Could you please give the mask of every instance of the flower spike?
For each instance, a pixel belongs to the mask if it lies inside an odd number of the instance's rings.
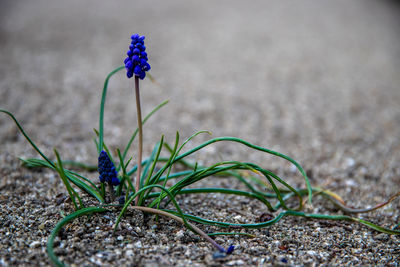
[[[147,53],[145,52],[146,48],[144,42],[145,36],[141,36],[137,34],[133,34],[131,37],[132,41],[127,52],[127,57],[124,61],[125,67],[127,71],[127,77],[130,78],[134,75],[138,77],[143,80],[146,76],[146,72],[151,69],[151,68],[147,61],[148,61]]]
[[[107,182],[109,184],[113,186],[116,186],[120,184],[120,182],[118,178],[117,177],[117,173],[115,167],[113,163],[106,152],[103,149],[100,154],[98,160],[98,166],[99,178],[101,183]]]

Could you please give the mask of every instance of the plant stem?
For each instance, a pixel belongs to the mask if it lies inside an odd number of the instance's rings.
[[[140,183],[142,163],[142,159],[143,141],[143,135],[141,109],[140,100],[139,83],[139,79],[136,75],[135,78],[135,93],[136,97],[137,115],[139,134],[138,159],[137,163],[138,167],[137,171],[136,190],[136,192],[138,192],[140,188]],[[135,201],[136,205],[137,205],[139,200],[139,196],[138,194]]]
[[[167,212],[160,210],[147,207],[139,206],[134,206],[131,208],[135,209],[140,210],[144,212],[162,215],[163,216],[169,217],[183,224],[185,224],[184,223],[183,219],[179,217],[168,212]],[[188,222],[186,223],[198,234],[202,237],[209,242],[221,252],[225,252],[225,249],[220,245],[216,243],[213,239],[200,229],[196,226]]]
[[[108,184],[108,187],[110,195],[110,199],[111,203],[115,200],[114,190],[112,185],[110,184]]]
[[[105,190],[105,184],[103,183],[101,183],[101,188],[100,189],[101,193],[101,197],[105,200],[105,195],[106,197]]]

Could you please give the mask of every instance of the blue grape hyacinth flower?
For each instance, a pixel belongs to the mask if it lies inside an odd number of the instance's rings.
[[[98,159],[98,171],[100,175],[99,178],[101,183],[107,182],[109,184],[113,186],[116,186],[120,184],[120,182],[117,176],[116,168],[106,152],[105,151],[101,151],[101,152]]]
[[[127,52],[127,57],[124,61],[125,67],[127,71],[127,77],[130,78],[134,75],[138,77],[142,80],[145,78],[147,71],[151,68],[148,62],[147,52],[145,52],[146,48],[144,42],[145,36],[141,36],[137,34],[131,36],[132,41]]]

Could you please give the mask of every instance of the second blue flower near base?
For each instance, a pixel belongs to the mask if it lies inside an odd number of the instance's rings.
[[[105,151],[101,151],[101,152],[98,159],[98,171],[100,175],[99,178],[101,183],[107,182],[108,183],[113,186],[116,186],[120,184],[115,167],[113,163],[106,152]]]
[[[127,71],[127,77],[130,78],[134,75],[138,77],[143,80],[146,75],[146,71],[150,70],[150,66],[147,61],[148,61],[147,53],[145,52],[146,48],[144,42],[145,36],[141,36],[137,34],[131,36],[132,41],[127,52],[127,57],[124,61],[125,67]]]

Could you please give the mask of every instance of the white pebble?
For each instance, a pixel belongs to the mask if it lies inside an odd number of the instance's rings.
[[[41,242],[39,241],[34,241],[28,246],[31,248],[36,248],[40,246],[41,244]]]
[[[142,248],[142,244],[141,241],[136,241],[138,242],[134,243],[134,247],[138,248]]]
[[[133,250],[129,250],[131,249],[125,251],[125,256],[128,257],[133,257],[134,255],[134,254]]]
[[[178,231],[176,234],[176,238],[179,239],[183,238],[184,236],[184,231],[182,230]]]
[[[358,185],[354,180],[350,179],[349,179],[345,181],[345,185],[348,187],[357,187]]]
[[[309,251],[307,251],[307,254],[311,256],[316,256],[317,254],[318,253],[312,250]]]
[[[230,261],[226,263],[226,265],[231,266],[239,266],[244,265],[244,261],[240,259],[235,261]]]
[[[242,220],[242,216],[238,215],[233,218],[236,220],[241,221]]]
[[[352,158],[346,158],[345,163],[346,167],[350,168],[354,166],[355,164],[355,160]]]

